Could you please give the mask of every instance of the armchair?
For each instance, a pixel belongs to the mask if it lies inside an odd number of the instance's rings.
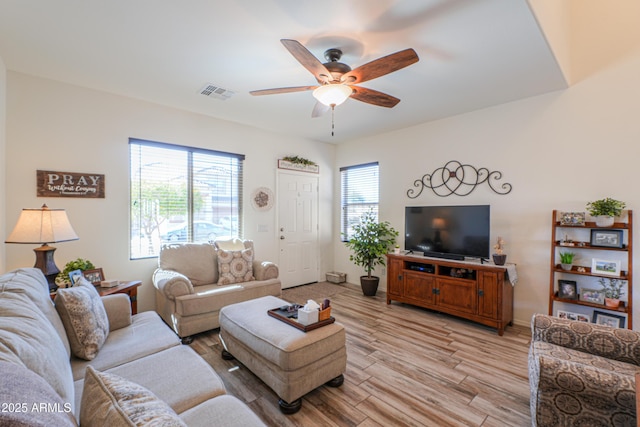
[[[157,311],[163,319],[184,341],[194,334],[219,327],[218,315],[221,308],[227,305],[268,295],[281,296],[281,286],[278,267],[275,263],[253,259],[253,242],[249,240],[213,244],[195,244],[169,245],[162,248],[158,259],[159,265],[153,274],[152,281],[156,289],[156,303]],[[245,268],[243,275],[229,279],[221,277],[219,270],[220,255],[232,257],[234,254],[243,256],[239,261]]]

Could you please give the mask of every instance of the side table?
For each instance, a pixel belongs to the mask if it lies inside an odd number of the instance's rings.
[[[128,295],[131,303],[131,310],[132,314],[137,314],[137,288],[141,285],[141,281],[137,281],[122,281],[116,286],[108,288],[99,286],[100,285],[96,286],[96,290],[97,290],[100,296],[103,296],[120,293]]]

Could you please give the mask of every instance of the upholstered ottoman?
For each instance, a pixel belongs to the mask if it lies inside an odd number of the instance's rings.
[[[301,404],[301,397],[307,393],[324,384],[336,387],[343,383],[343,374],[346,369],[345,331],[342,325],[335,323],[305,332],[268,315],[268,310],[290,304],[284,300],[271,296],[259,298],[226,306],[220,310],[220,338],[224,348],[223,355],[224,359],[236,358],[272,389],[280,397],[279,404],[282,412],[289,414],[299,411]]]

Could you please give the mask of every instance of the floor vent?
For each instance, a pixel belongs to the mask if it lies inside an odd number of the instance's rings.
[[[213,98],[221,100],[225,100],[229,98],[235,94],[233,92],[212,84],[207,84],[201,89],[200,94]]]

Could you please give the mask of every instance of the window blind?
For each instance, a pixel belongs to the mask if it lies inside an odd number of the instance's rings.
[[[353,225],[358,224],[363,213],[372,209],[377,218],[378,213],[379,195],[379,167],[378,162],[369,163],[340,168],[341,176],[341,236],[343,241],[350,240],[353,230]]]
[[[132,259],[157,256],[163,243],[207,242],[219,238],[242,237],[242,168],[244,155],[141,140],[131,138],[129,142],[130,150],[130,253]]]

